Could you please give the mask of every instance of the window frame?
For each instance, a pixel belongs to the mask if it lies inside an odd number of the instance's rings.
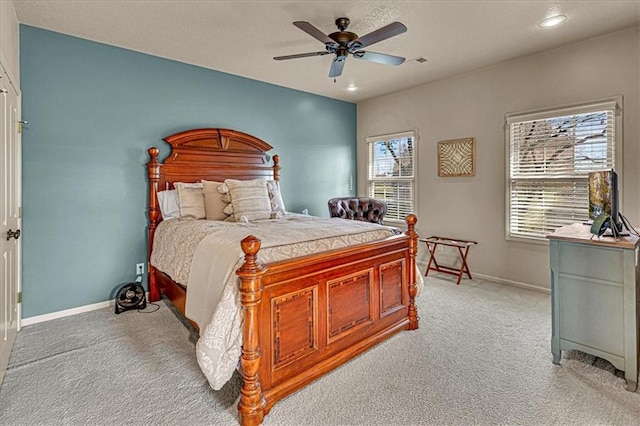
[[[614,125],[613,123],[614,135],[613,143],[614,149],[614,167],[619,177],[619,206],[621,213],[623,209],[623,138],[622,134],[623,128],[623,97],[619,95],[614,97],[565,106],[531,110],[505,114],[504,130],[505,138],[505,220],[505,239],[509,241],[537,244],[548,245],[549,241],[546,237],[536,237],[514,236],[511,232],[511,124],[515,123],[588,113],[607,110],[613,110]]]
[[[377,181],[398,181],[411,182],[413,191],[412,206],[412,214],[418,216],[417,208],[418,204],[418,143],[419,137],[417,128],[403,131],[373,136],[366,137],[365,140],[367,147],[367,161],[366,174],[367,178],[366,193],[368,197],[373,197],[370,191],[371,183]],[[371,147],[375,142],[392,140],[393,139],[407,138],[411,137],[413,141],[413,175],[411,178],[405,177],[381,178],[372,178],[370,174],[371,166]],[[385,224],[388,223],[395,225],[406,225],[405,219],[398,219],[385,216],[384,219]]]

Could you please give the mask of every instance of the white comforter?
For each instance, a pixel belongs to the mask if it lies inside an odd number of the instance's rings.
[[[381,239],[399,233],[397,229],[363,222],[338,219],[326,219],[303,215],[289,214],[280,219],[268,220],[249,223],[195,220],[187,218],[167,220],[161,223],[156,230],[151,261],[152,265],[172,277],[174,281],[187,284],[186,316],[197,323],[200,329],[200,337],[196,345],[197,361],[213,389],[220,389],[231,377],[240,357],[242,340],[242,316],[240,297],[235,270],[242,265],[243,255],[239,242],[249,234],[261,238],[262,244],[258,257],[262,264]]]

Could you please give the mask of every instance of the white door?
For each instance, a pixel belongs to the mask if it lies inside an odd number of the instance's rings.
[[[0,141],[2,145],[0,152],[0,277],[2,281],[0,288],[0,383],[4,376],[10,353],[19,325],[19,306],[18,299],[20,275],[20,238],[21,169],[21,139],[19,121],[20,113],[17,90],[12,86],[4,70],[0,66]]]

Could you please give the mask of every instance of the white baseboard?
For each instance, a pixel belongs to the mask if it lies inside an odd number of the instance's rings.
[[[22,327],[38,323],[52,320],[87,312],[104,308],[114,307],[114,299],[106,301],[74,308],[69,309],[27,318],[22,318],[21,323]]]
[[[516,281],[510,280],[477,273],[472,273],[473,277],[497,283],[526,289],[543,293],[550,294],[550,289]],[[425,270],[427,266],[426,262],[417,262],[419,267],[423,270]]]
[[[104,308],[110,308],[114,310],[115,302],[112,298],[111,300],[69,309],[27,318],[22,318],[20,325],[22,327],[38,323],[52,320],[92,311]],[[146,291],[145,295],[147,302],[149,299],[149,293]]]
[[[497,283],[526,289],[529,290],[550,294],[550,289],[532,285],[530,284],[509,280],[476,273],[473,273],[473,276],[478,278]]]

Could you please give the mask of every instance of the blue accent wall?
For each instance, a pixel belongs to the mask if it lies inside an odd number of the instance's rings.
[[[81,39],[29,26],[20,25],[22,117],[30,122],[23,132],[23,246],[22,259],[23,317],[30,317],[109,300],[120,285],[135,279],[135,264],[146,262],[147,190],[145,165],[148,160],[147,148],[159,146],[162,159],[168,154],[168,146],[161,138],[187,129],[203,127],[220,127],[238,130],[257,136],[273,146],[271,153],[280,155],[282,192],[288,210],[298,212],[305,208],[313,215],[328,216],[326,202],[330,197],[354,194],[349,182],[356,174],[356,105]]]

